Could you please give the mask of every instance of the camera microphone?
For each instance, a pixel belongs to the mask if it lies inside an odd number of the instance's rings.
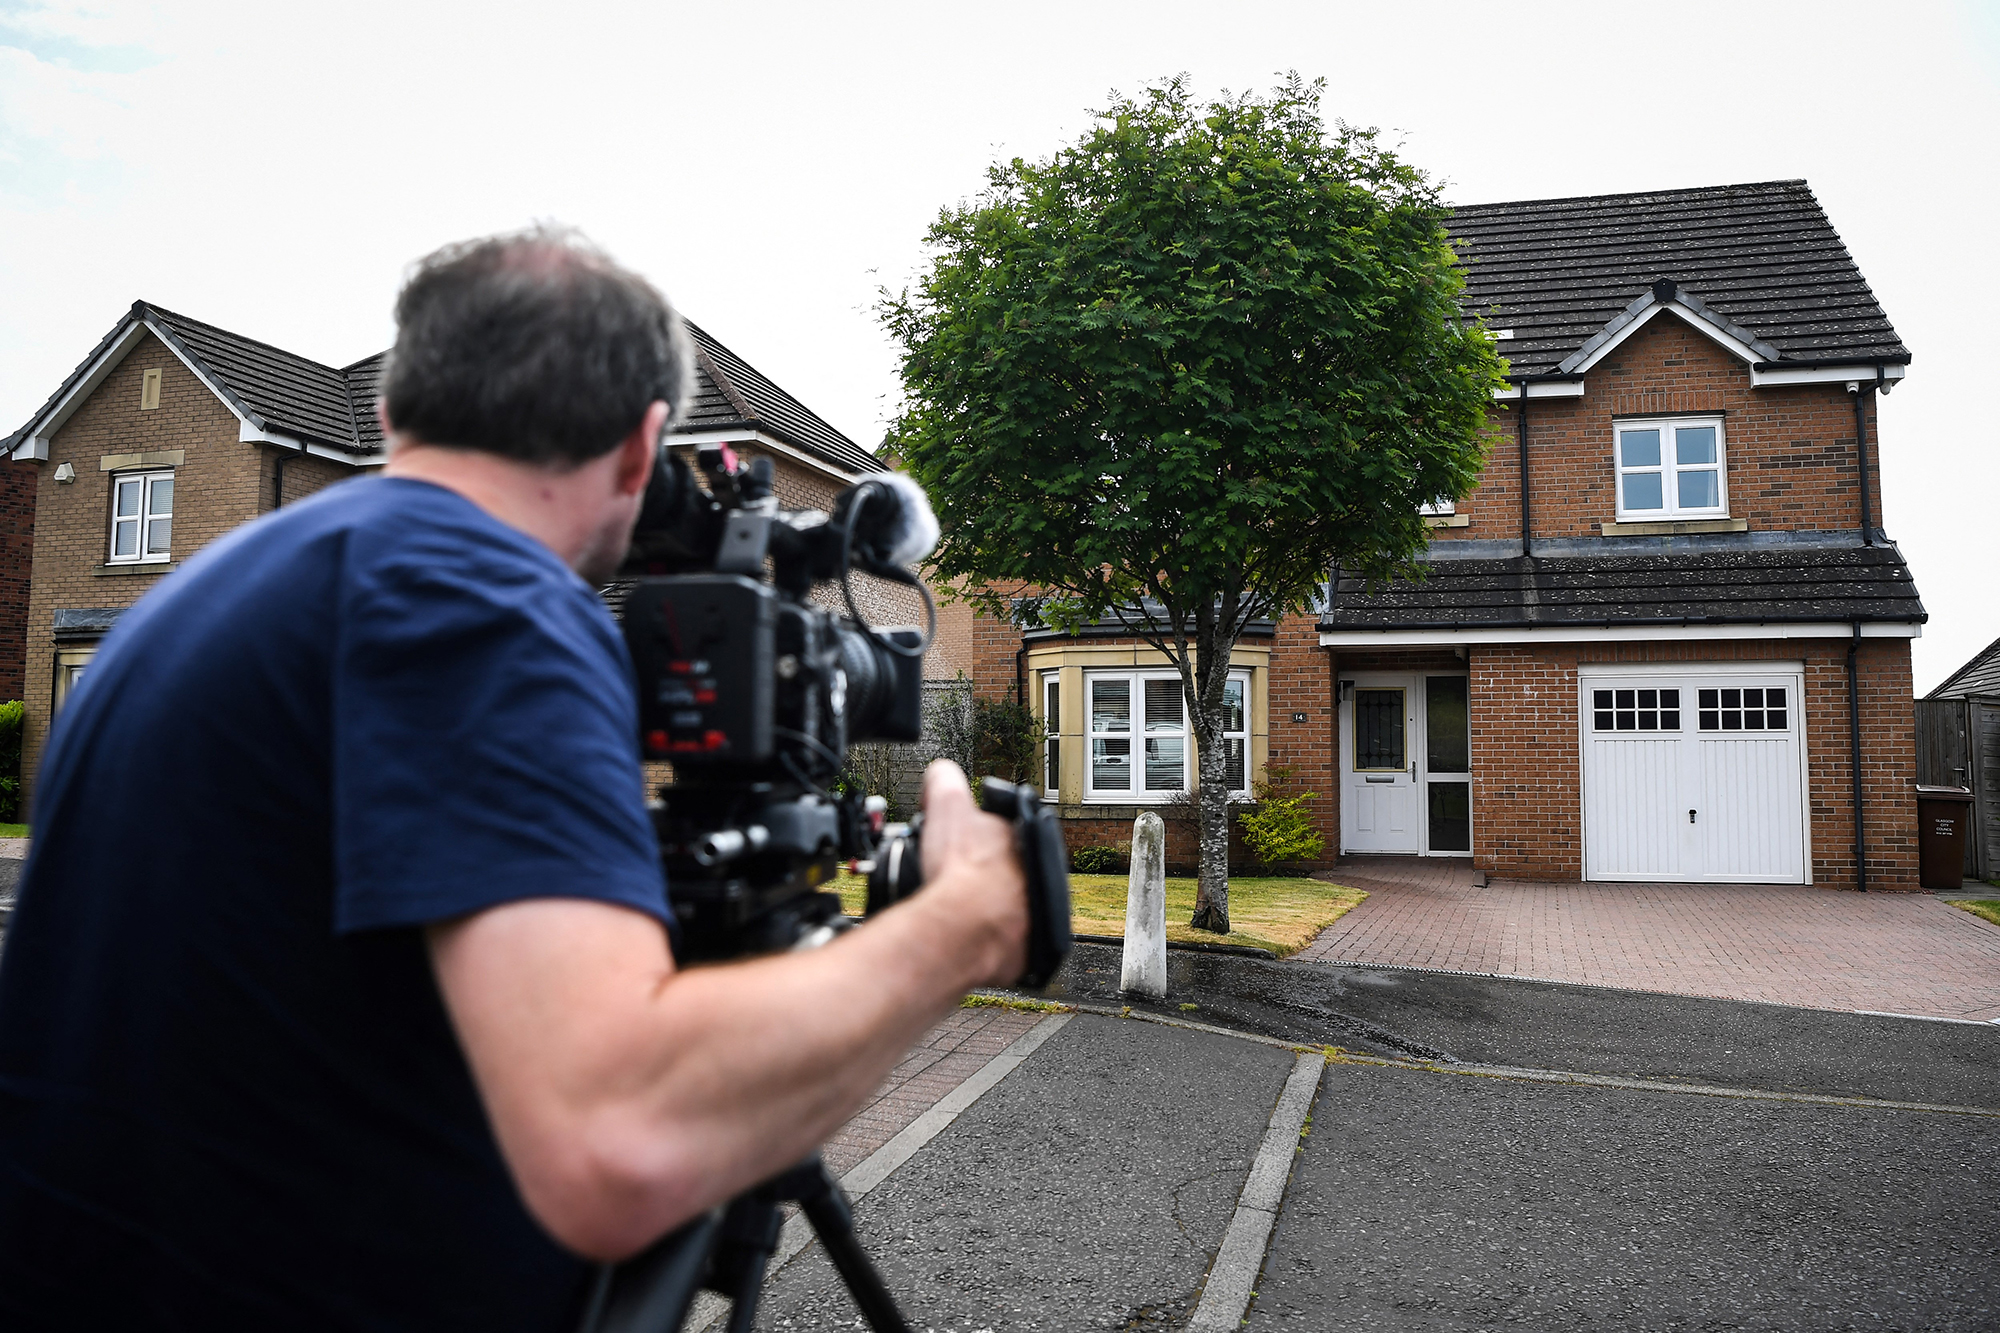
[[[923,489],[910,478],[893,471],[870,475],[841,493],[834,502],[831,523],[846,530],[846,539],[857,565],[876,575],[909,583],[906,571],[934,551],[940,535],[940,528]]]

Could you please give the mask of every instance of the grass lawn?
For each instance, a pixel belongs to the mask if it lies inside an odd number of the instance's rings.
[[[17,838],[29,836],[29,825],[22,823],[0,823],[0,838]]]
[[[1230,944],[1261,948],[1283,957],[1309,945],[1319,932],[1368,896],[1362,891],[1307,878],[1231,876],[1229,888],[1230,933],[1224,936],[1191,928],[1187,923],[1193,913],[1196,885],[1194,878],[1169,877],[1166,882],[1166,921],[1168,941]],[[1078,933],[1123,936],[1129,879],[1124,874],[1072,875],[1073,927]]]
[[[1980,917],[1996,925],[2000,925],[2000,899],[1985,899],[1971,900],[1949,900],[1951,905]]]
[[[1229,898],[1232,930],[1227,936],[1192,929],[1186,922],[1192,915],[1196,881],[1190,877],[1167,879],[1167,933],[1170,941],[1232,944],[1261,948],[1283,956],[1303,948],[1322,930],[1367,896],[1364,892],[1305,878],[1273,877],[1231,877]],[[1073,929],[1080,934],[1123,936],[1128,880],[1124,874],[1072,874]],[[859,916],[865,905],[865,880],[842,873],[833,887],[841,894],[844,911]]]

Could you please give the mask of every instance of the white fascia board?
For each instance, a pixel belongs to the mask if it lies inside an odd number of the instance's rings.
[[[1851,622],[1807,622],[1721,625],[1665,625],[1573,626],[1411,630],[1341,630],[1320,632],[1319,641],[1321,647],[1393,648],[1490,644],[1668,641],[1708,641],[1737,639],[1852,638],[1854,631]],[[1913,639],[1922,637],[1921,625],[1904,622],[1864,622],[1861,627],[1862,638]]]
[[[13,454],[14,459],[46,460],[50,439],[125,358],[146,333],[151,333],[238,419],[242,430],[261,430],[263,425],[240,409],[230,394],[224,392],[198,364],[181,353],[176,340],[148,319],[132,321],[111,346],[104,351],[64,397],[48,410]]]
[[[132,320],[112,344],[103,350],[68,392],[47,410],[29,429],[11,454],[13,461],[47,460],[50,439],[91,394],[103,383],[149,330],[144,321]]]
[[[752,444],[761,449],[782,456],[844,483],[852,483],[864,474],[848,471],[775,439],[761,431],[719,430],[684,434],[669,434],[665,443],[674,447],[704,444]]]
[[[1753,387],[1852,382],[1873,383],[1876,378],[1877,367],[1873,363],[1862,365],[1837,365],[1814,367],[1758,369],[1753,365],[1751,373]],[[1880,367],[1884,384],[1890,385],[1906,377],[1907,367],[1896,364],[1886,364]]]
[[[1565,364],[1563,368],[1568,373],[1586,373],[1662,312],[1670,310],[1696,331],[1702,333],[1738,359],[1752,365],[1768,358],[1756,348],[1729,333],[1710,318],[1677,298],[1665,303],[1656,302],[1632,317],[1574,365]]]
[[[306,454],[358,467],[378,466],[387,460],[385,454],[362,456],[313,442],[306,442],[288,434],[257,425],[239,416],[239,441],[247,443],[266,443],[294,450],[302,449]]]
[[[1580,379],[1572,381],[1540,382],[1518,385],[1512,388],[1494,390],[1492,396],[1495,400],[1508,401],[1521,399],[1524,390],[1529,398],[1581,397],[1585,395],[1585,382]]]

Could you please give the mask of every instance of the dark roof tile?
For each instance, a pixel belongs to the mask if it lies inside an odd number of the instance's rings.
[[[694,399],[675,430],[684,434],[738,426],[751,426],[850,472],[873,472],[885,470],[882,461],[843,434],[689,320],[686,325],[697,346],[697,387]]]
[[[1549,373],[1658,279],[1670,279],[1719,314],[1776,347],[1782,361],[1844,360],[1907,363],[1911,358],[1807,184],[1797,180],[1679,190],[1460,206],[1447,224],[1467,277],[1467,308],[1494,328],[1512,328],[1515,337],[1499,344],[1515,375]]]
[[[1679,552],[1673,554],[1441,560],[1425,563],[1423,579],[1397,580],[1372,590],[1361,579],[1342,573],[1320,623],[1327,630],[1514,628],[1640,624],[1862,621],[1921,622],[1927,618],[1904,560],[1894,546],[1849,546]]]

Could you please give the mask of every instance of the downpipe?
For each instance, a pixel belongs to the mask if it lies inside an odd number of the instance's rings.
[[[1866,866],[1864,824],[1865,808],[1862,775],[1862,753],[1858,688],[1858,668],[1857,655],[1861,642],[1861,622],[1857,620],[1852,623],[1852,635],[1846,654],[1846,669],[1850,708],[1851,759],[1852,767],[1852,801],[1854,812],[1854,827],[1853,836],[1858,892],[1868,892],[1868,878]]]

